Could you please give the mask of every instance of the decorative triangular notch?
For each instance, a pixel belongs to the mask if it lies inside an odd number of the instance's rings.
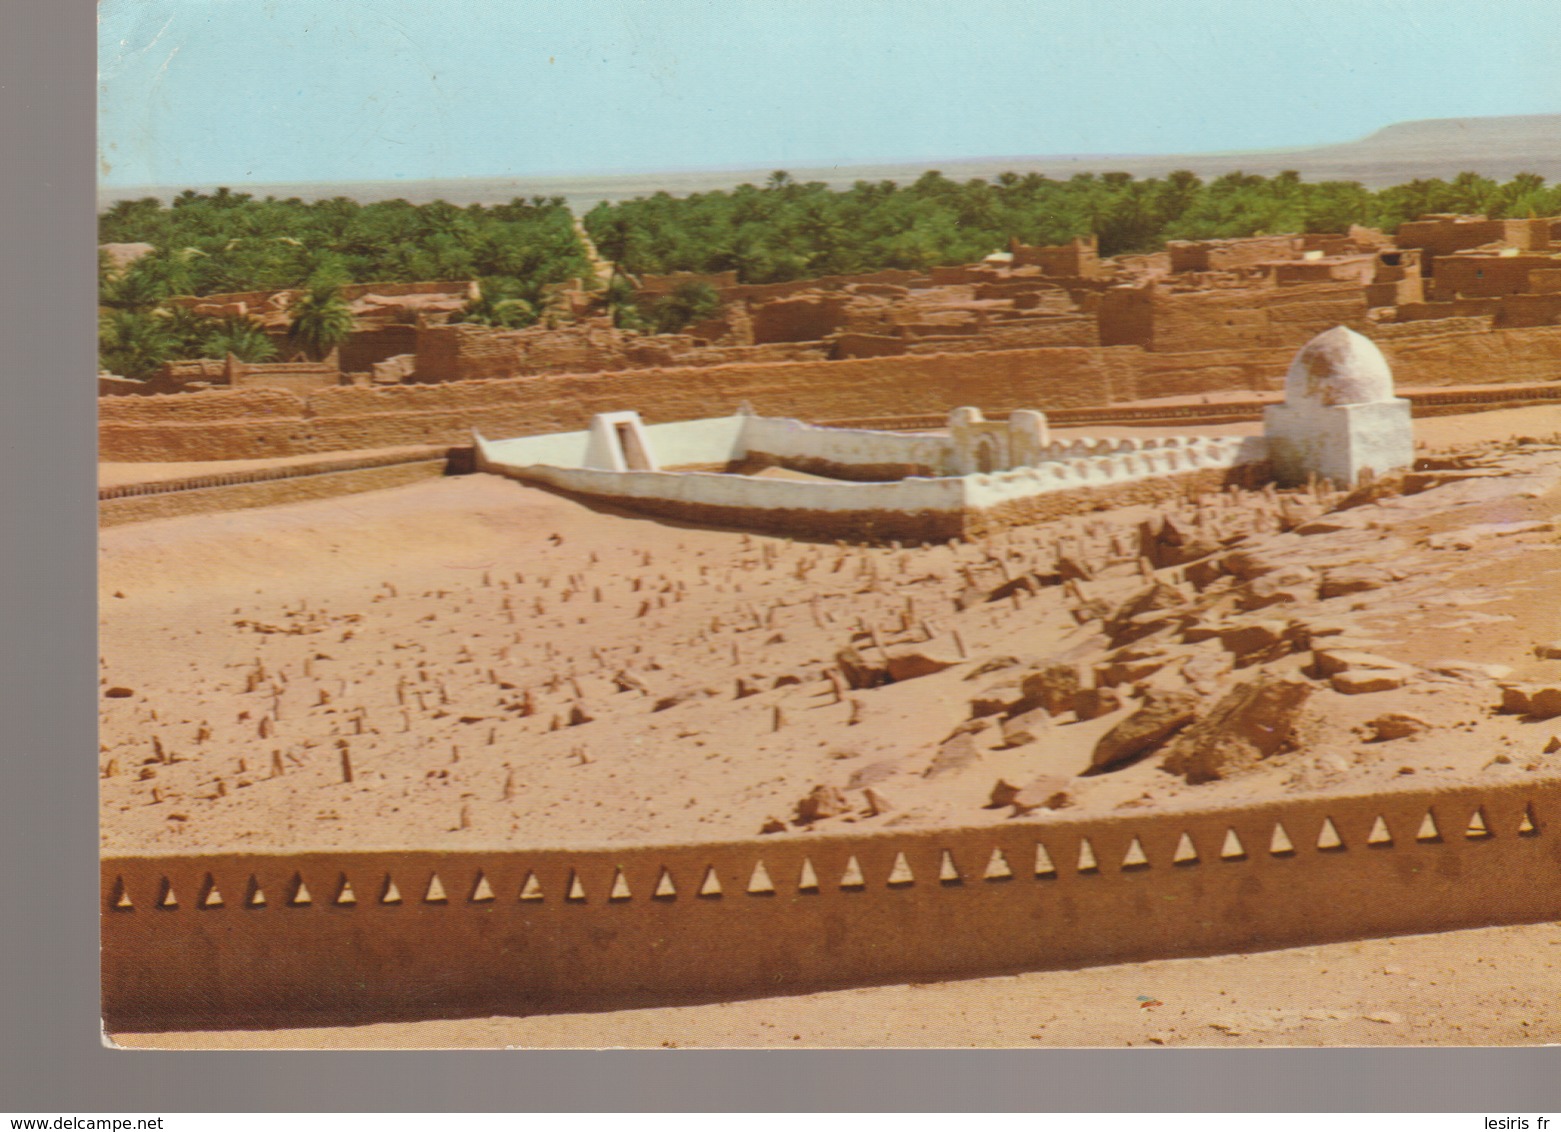
[[[495,901],[496,896],[484,873],[479,871],[469,898],[470,903],[487,903]]]
[[[722,888],[716,871],[713,866],[708,866],[700,887],[698,895],[703,898],[717,898],[722,896]]]
[[[344,873],[340,877],[335,896],[334,903],[339,906],[351,906],[356,905],[357,899],[350,881]]]
[[[1317,849],[1321,851],[1336,851],[1343,850],[1345,846],[1336,828],[1330,819],[1326,816],[1318,838]]]
[[[862,890],[866,884],[865,878],[857,858],[853,855],[849,859],[840,881],[839,888],[846,890]]]
[[[762,860],[756,862],[747,887],[747,893],[751,895],[766,896],[775,896],[775,888]]]
[[[1130,870],[1139,870],[1149,867],[1149,861],[1139,839],[1135,836],[1132,840],[1123,860],[1121,868],[1125,871]]]
[[[297,907],[308,906],[312,904],[312,896],[300,873],[295,873],[292,882],[287,902],[288,906]]]
[[[579,878],[578,873],[572,870],[570,874],[565,901],[576,902],[585,902],[587,898],[586,892]]]
[[[208,873],[205,878],[202,887],[201,895],[198,902],[198,908],[207,909],[221,908],[224,904],[222,896],[216,885],[215,881],[212,875]]]
[[[664,867],[661,871],[653,893],[653,899],[662,900],[674,900],[677,894],[676,888],[669,870]]]
[[[157,907],[170,910],[179,908],[178,901],[170,880],[166,877],[161,879],[161,884]]]
[[[813,893],[818,893],[820,888],[816,873],[810,859],[805,857],[799,875],[798,888],[800,892]]]
[[[1432,811],[1428,810],[1425,815],[1417,833],[1417,840],[1423,842],[1438,842],[1442,840],[1439,828]]]
[[[621,867],[616,869],[608,898],[609,902],[623,902],[632,899],[632,894],[626,878]]]
[[[398,905],[402,903],[402,897],[392,877],[387,873],[381,894],[380,903],[384,905]]]
[[[983,874],[983,879],[990,881],[1004,881],[1013,879],[1013,872],[1000,848],[994,847]]]
[[[1531,805],[1525,805],[1523,813],[1517,832],[1519,836],[1530,837],[1538,835],[1539,829],[1534,817]]]
[[[914,875],[903,853],[899,852],[896,856],[887,879],[887,885],[891,887],[907,886],[914,883]]]
[[[1491,833],[1481,808],[1476,808],[1471,817],[1465,832],[1468,839],[1481,839],[1490,837]]]
[[[446,903],[448,898],[442,882],[436,873],[432,873],[423,899],[425,903]]]
[[[950,851],[945,849],[942,853],[940,868],[940,882],[946,885],[957,885],[962,883],[962,877]]]
[[[1188,833],[1184,832],[1180,836],[1173,857],[1173,864],[1179,866],[1195,865],[1201,862],[1193,842]]]
[[[1077,868],[1077,872],[1082,874],[1093,873],[1098,873],[1099,867],[1092,845],[1087,837],[1080,840]]]
[[[544,897],[540,882],[534,872],[529,872],[522,887],[519,898],[523,901],[542,901]]]
[[[1225,860],[1245,860],[1247,855],[1244,847],[1239,837],[1233,828],[1228,828],[1221,850],[1221,858]]]
[[[248,881],[247,890],[244,903],[247,908],[258,909],[267,907],[267,899],[263,889],[256,877],[251,876]]]
[[[1367,845],[1371,847],[1391,847],[1393,843],[1392,836],[1384,818],[1380,814],[1375,820],[1367,839]]]
[[[1295,852],[1294,846],[1283,825],[1276,822],[1270,844],[1270,853],[1274,856],[1293,856]]]
[[[1036,849],[1035,876],[1039,878],[1055,878],[1057,874],[1055,866],[1043,843],[1037,843]]]
[[[112,891],[109,904],[111,909],[118,911],[126,911],[133,910],[134,906],[129,897],[127,887],[122,876],[116,878]]]

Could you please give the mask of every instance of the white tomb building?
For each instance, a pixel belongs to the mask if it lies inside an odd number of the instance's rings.
[[[1314,475],[1349,489],[1366,478],[1413,465],[1414,458],[1410,401],[1395,397],[1391,369],[1378,347],[1368,338],[1341,325],[1316,336],[1297,353],[1286,374],[1284,403],[1266,409],[1264,430],[1275,479],[1284,487],[1302,483]]]

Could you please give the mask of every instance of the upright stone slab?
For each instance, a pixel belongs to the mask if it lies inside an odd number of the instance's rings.
[[[1312,475],[1331,480],[1340,487],[1354,487],[1367,474],[1376,475],[1411,466],[1414,459],[1410,401],[1394,397],[1391,369],[1377,346],[1369,339],[1341,325],[1316,336],[1296,354],[1286,375],[1285,402],[1265,410],[1265,436],[1276,479],[1285,486],[1303,483]]]

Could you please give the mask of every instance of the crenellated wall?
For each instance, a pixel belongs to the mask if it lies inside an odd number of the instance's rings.
[[[101,861],[103,1006],[109,1029],[275,1025],[497,1014],[717,999],[1296,946],[1350,939],[1561,919],[1561,779],[1530,779],[1487,785],[1296,797],[1226,808],[1173,808],[1092,818],[1053,816],[969,828],[777,837],[717,843],[560,849],[497,847],[455,853],[405,850],[110,857]]]

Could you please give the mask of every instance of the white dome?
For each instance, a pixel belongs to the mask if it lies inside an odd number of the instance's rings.
[[[1381,351],[1370,339],[1343,326],[1338,326],[1316,336],[1297,352],[1287,372],[1285,392],[1287,404],[1308,403],[1330,406],[1384,402],[1395,398],[1391,369]]]

